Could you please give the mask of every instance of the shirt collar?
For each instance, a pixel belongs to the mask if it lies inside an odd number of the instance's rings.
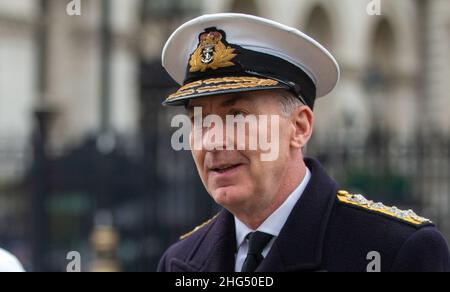
[[[282,205],[265,220],[257,230],[253,230],[248,227],[235,216],[235,224],[237,245],[238,249],[242,244],[248,234],[253,232],[258,231],[270,234],[277,237],[281,231],[293,209],[298,201],[301,197],[311,178],[311,174],[310,170],[306,167],[306,174],[303,180],[300,184],[289,196]]]

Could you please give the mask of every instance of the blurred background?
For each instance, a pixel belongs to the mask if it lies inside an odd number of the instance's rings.
[[[205,193],[189,152],[173,152],[170,143],[171,134],[176,130],[170,127],[171,118],[178,110],[164,108],[159,104],[177,87],[161,68],[160,56],[162,48],[169,35],[183,22],[204,13],[227,12],[244,12],[269,18],[301,29],[326,46],[336,57],[342,69],[341,81],[336,91],[317,103],[315,136],[308,148],[308,155],[317,157],[345,189],[366,194],[371,198],[404,208],[412,208],[433,220],[450,240],[450,2],[446,0],[381,0],[381,15],[368,15],[366,7],[371,0],[81,0],[81,16],[70,16],[65,12],[70,0],[0,0],[0,245],[17,255],[28,271],[66,271],[66,256],[71,250],[81,253],[82,270],[154,271],[163,251],[181,235],[210,218],[218,209]]]

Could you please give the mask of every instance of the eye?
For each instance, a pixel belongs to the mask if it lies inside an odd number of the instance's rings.
[[[244,117],[248,114],[244,111],[240,110],[231,110],[229,114],[235,117],[241,116]]]

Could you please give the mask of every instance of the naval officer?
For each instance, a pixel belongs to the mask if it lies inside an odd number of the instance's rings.
[[[327,173],[317,160],[304,157],[304,150],[313,133],[315,100],[330,93],[338,82],[340,72],[337,61],[322,45],[298,30],[266,19],[240,14],[216,14],[202,16],[184,24],[173,33],[164,49],[162,59],[164,68],[182,87],[163,102],[167,106],[184,106],[194,121],[195,109],[201,109],[202,116],[215,115],[225,120],[226,116],[279,115],[279,154],[276,160],[262,161],[261,156],[262,149],[251,150],[234,147],[232,151],[223,146],[237,143],[234,135],[220,140],[201,138],[202,147],[192,149],[192,154],[199,174],[206,189],[215,202],[223,207],[220,213],[182,237],[165,252],[157,270],[168,272],[293,272],[301,271],[360,272],[368,271],[399,272],[449,271],[449,252],[447,243],[431,221],[416,214],[369,200],[363,196],[345,191]],[[214,127],[201,127],[200,131],[207,137]],[[245,131],[246,139],[251,135]]]

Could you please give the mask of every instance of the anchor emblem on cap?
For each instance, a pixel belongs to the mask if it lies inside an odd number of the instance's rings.
[[[208,45],[203,49],[202,54],[201,62],[204,64],[209,64],[213,61],[214,57],[214,46],[212,45]]]

